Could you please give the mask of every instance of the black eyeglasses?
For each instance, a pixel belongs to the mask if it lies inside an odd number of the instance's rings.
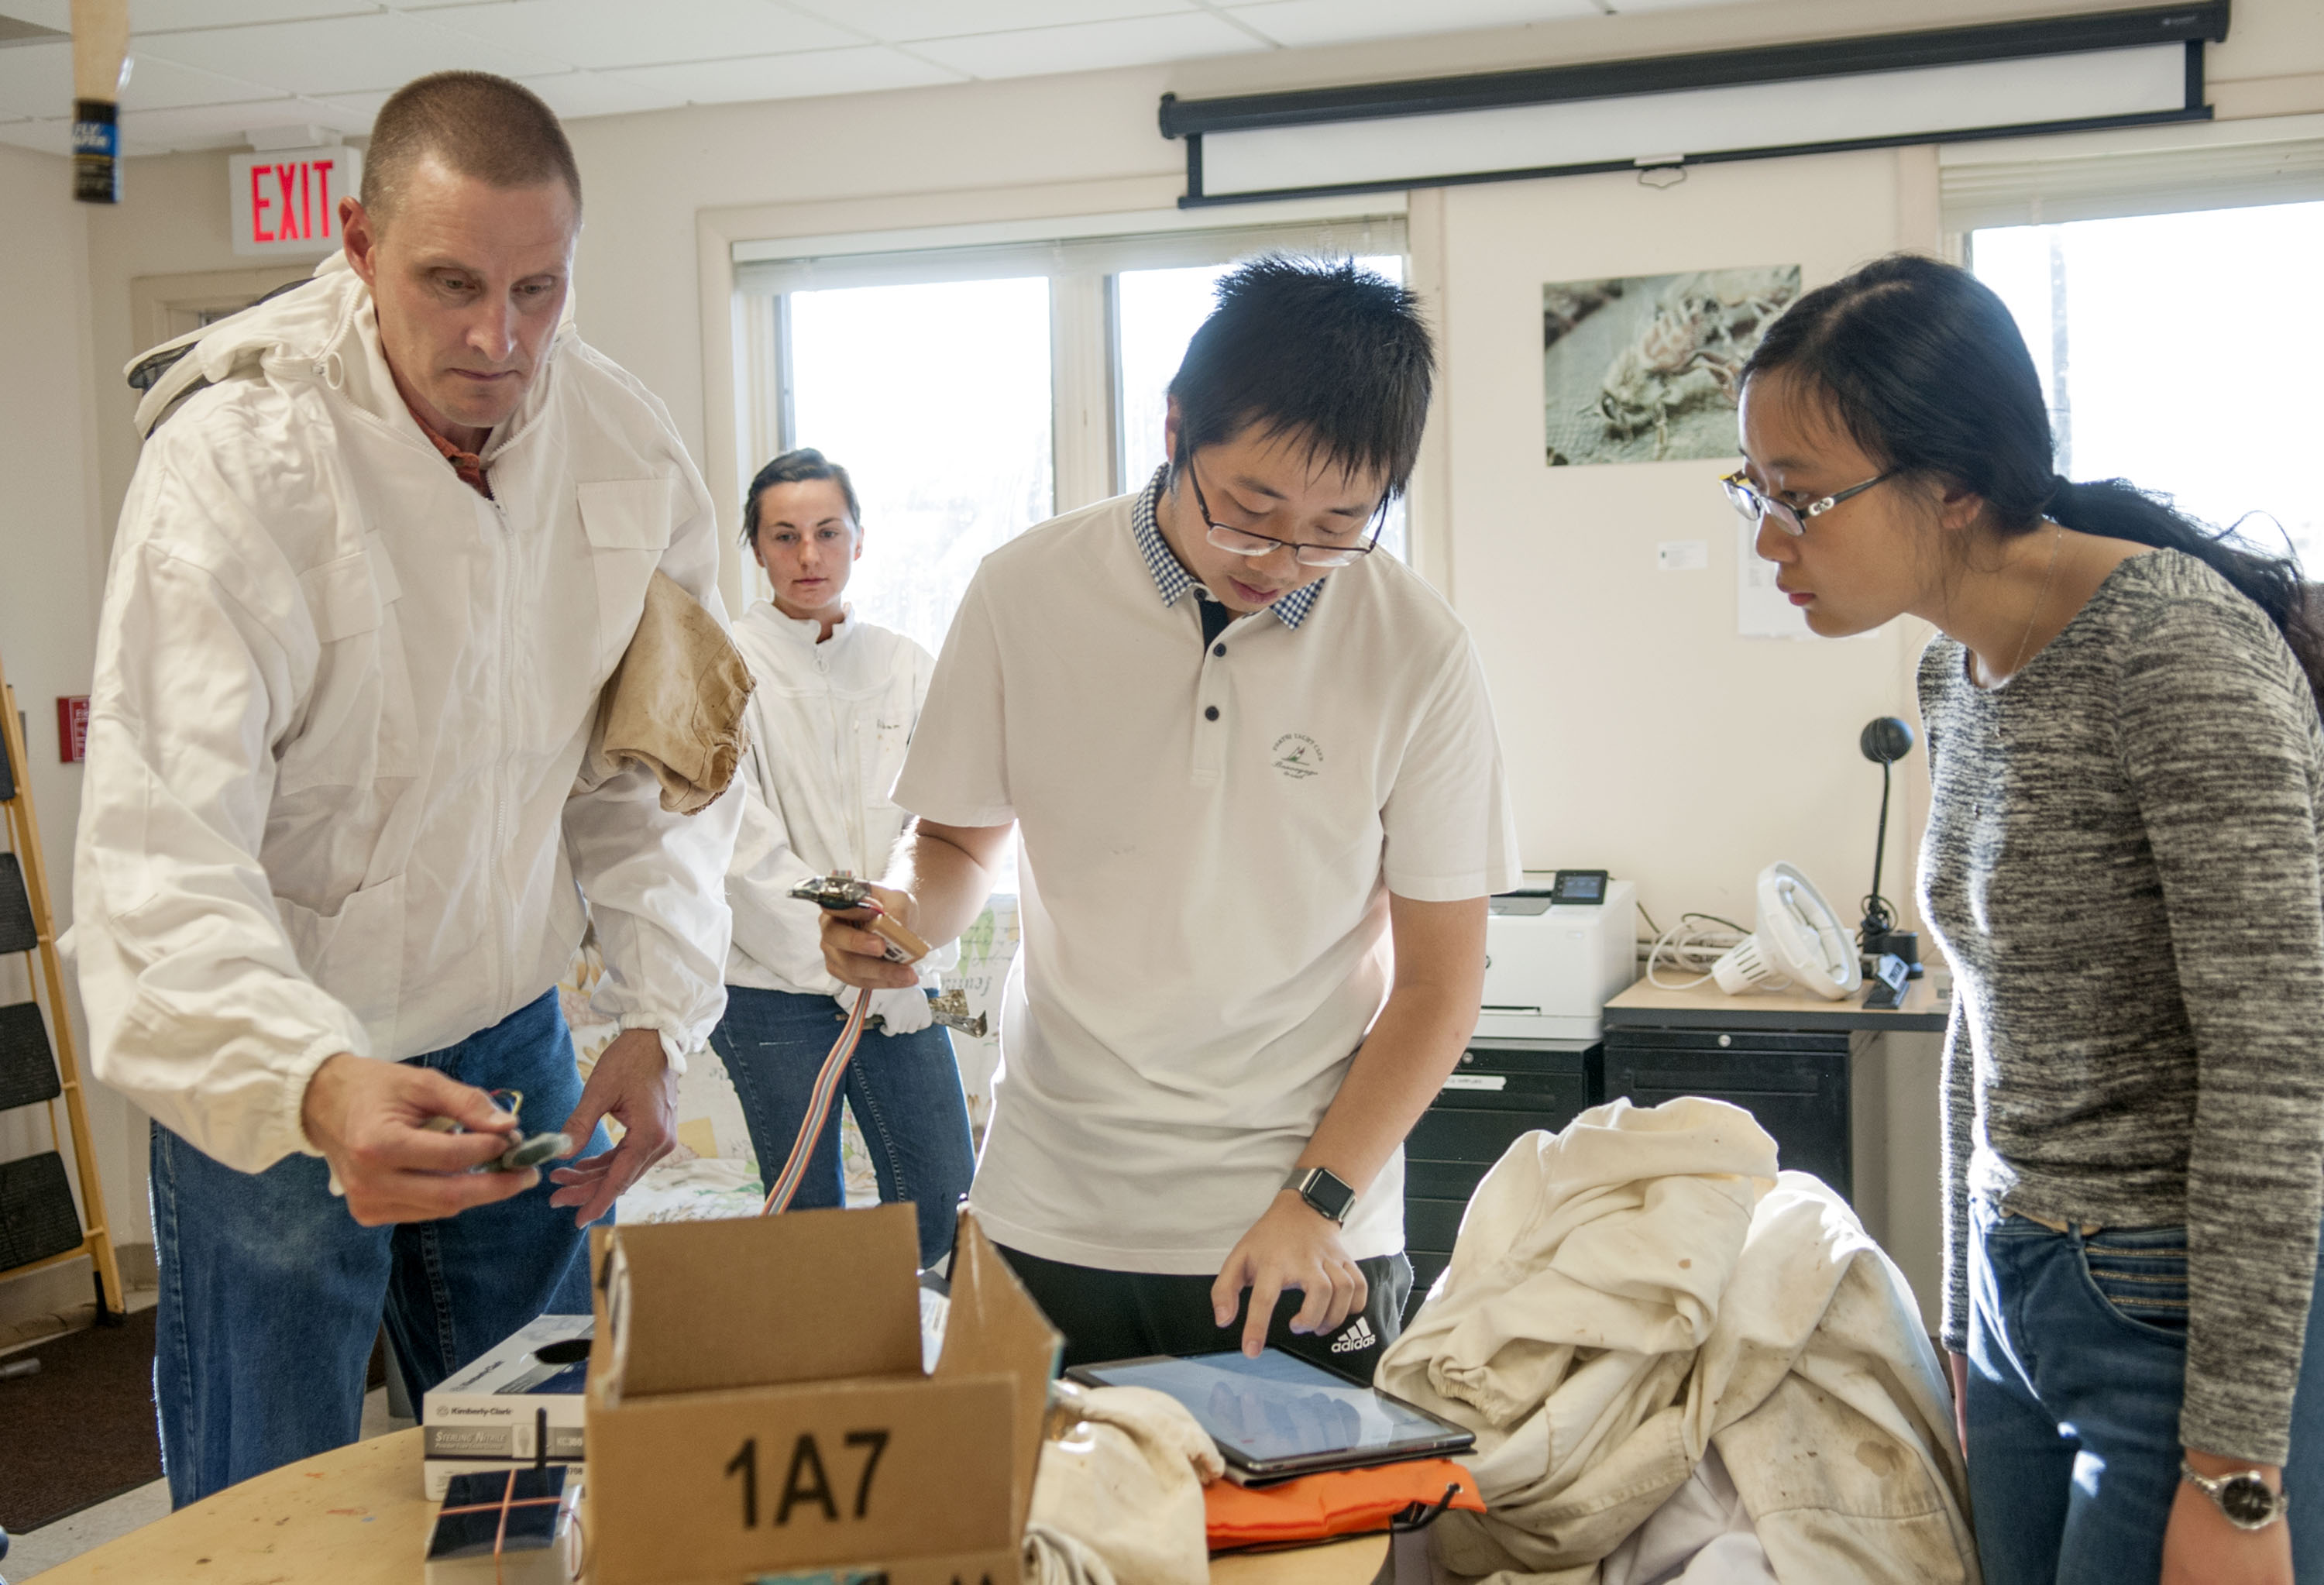
[[[1895,475],[1896,470],[1893,469],[1799,508],[1759,490],[1750,483],[1746,473],[1740,470],[1720,480],[1732,505],[1746,521],[1755,525],[1771,519],[1780,530],[1795,538],[1804,534],[1806,520],[1816,518],[1851,498]]]
[[[1375,524],[1370,540],[1360,545],[1344,546],[1285,540],[1215,521],[1194,472],[1190,453],[1185,460],[1185,471],[1207,529],[1206,537],[1210,545],[1240,556],[1256,558],[1285,548],[1293,551],[1297,564],[1310,567],[1331,568],[1344,567],[1372,551],[1384,527],[1388,501],[1385,495],[1374,514]]]

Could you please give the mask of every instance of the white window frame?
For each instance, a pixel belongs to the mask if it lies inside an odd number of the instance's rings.
[[[2324,114],[2177,124],[2112,131],[1942,145],[1937,151],[1940,200],[1945,257],[1966,263],[1970,234],[1978,229],[2324,200]]]
[[[1077,212],[1007,214],[963,222],[913,224],[952,207],[929,198],[852,200],[699,215],[707,475],[726,531],[721,577],[731,606],[741,610],[761,577],[730,541],[739,524],[739,498],[754,469],[788,440],[781,350],[783,293],[816,288],[1048,274],[1051,286],[1055,510],[1061,512],[1113,495],[1118,438],[1111,278],[1121,271],[1221,263],[1262,247],[1406,255],[1406,281],[1426,292],[1423,261],[1414,258],[1403,193],[1240,207],[1232,217],[1173,207],[1157,182],[1073,183],[1074,189],[957,195],[964,203],[1044,209],[1082,195],[1087,206]],[[1450,558],[1429,556],[1443,536],[1426,534],[1425,490],[1415,488],[1407,511],[1407,540],[1416,567],[1442,583]],[[1135,192],[1139,202],[1114,205],[1086,200]]]

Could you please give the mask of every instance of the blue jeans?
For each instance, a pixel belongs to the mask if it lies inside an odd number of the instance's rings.
[[[295,1155],[254,1175],[224,1166],[158,1124],[152,1130],[152,1202],[160,1277],[154,1386],[172,1507],[181,1507],[269,1470],[354,1442],[359,1433],[368,1359],[383,1320],[412,1400],[542,1313],[586,1313],[591,1308],[586,1240],[568,1210],[549,1207],[548,1179],[519,1196],[434,1221],[365,1229],[328,1190],[329,1168],[320,1157]],[[578,1102],[582,1084],[555,991],[452,1047],[412,1059],[471,1086],[522,1090],[521,1120],[528,1134],[557,1129]],[[609,1144],[601,1128],[582,1154],[596,1154]]]
[[[1969,1479],[1980,1557],[1987,1585],[2137,1585],[2158,1579],[2164,1530],[2181,1478],[2180,1424],[2185,1360],[2187,1232],[2179,1227],[2058,1232],[1974,1199],[1969,1206],[1971,1308],[1966,1410]],[[2298,1578],[2324,1577],[2324,1295],[2311,1304],[2284,1482],[2292,1497],[2287,1516]]]
[[[933,1267],[952,1249],[959,1200],[968,1193],[974,1165],[965,1101],[948,1034],[934,1025],[908,1036],[866,1032],[844,1075],[843,1092],[871,1152],[882,1202],[911,1202],[917,1208],[921,1266]],[[739,1093],[763,1178],[770,1182],[789,1156],[807,1110],[816,1077],[845,1019],[834,998],[729,985],[726,1013],[710,1038]],[[834,1105],[791,1206],[798,1209],[835,1207],[844,1203],[839,1108]]]

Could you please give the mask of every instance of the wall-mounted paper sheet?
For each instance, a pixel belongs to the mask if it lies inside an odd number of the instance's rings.
[[[1814,637],[1802,610],[1791,604],[1785,594],[1776,585],[1777,566],[1758,558],[1755,549],[1756,528],[1738,520],[1736,528],[1737,542],[1736,559],[1738,581],[1738,631],[1740,636],[1754,638],[1807,639]]]

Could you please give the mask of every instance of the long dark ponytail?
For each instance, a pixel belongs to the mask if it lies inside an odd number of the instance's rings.
[[[1885,467],[1950,482],[1983,498],[1997,532],[2030,533],[2045,517],[2081,532],[2186,552],[2207,564],[2268,614],[2292,648],[2319,699],[2324,701],[2324,627],[2294,558],[2261,552],[2228,530],[2213,529],[2178,511],[2169,498],[2118,479],[2071,483],[2053,473],[2054,443],[2037,373],[2015,320],[1998,296],[1968,271],[1925,257],[1900,253],[1803,296],[1775,321],[1745,367],[1743,380],[1781,370],[1805,380],[1866,454]]]

